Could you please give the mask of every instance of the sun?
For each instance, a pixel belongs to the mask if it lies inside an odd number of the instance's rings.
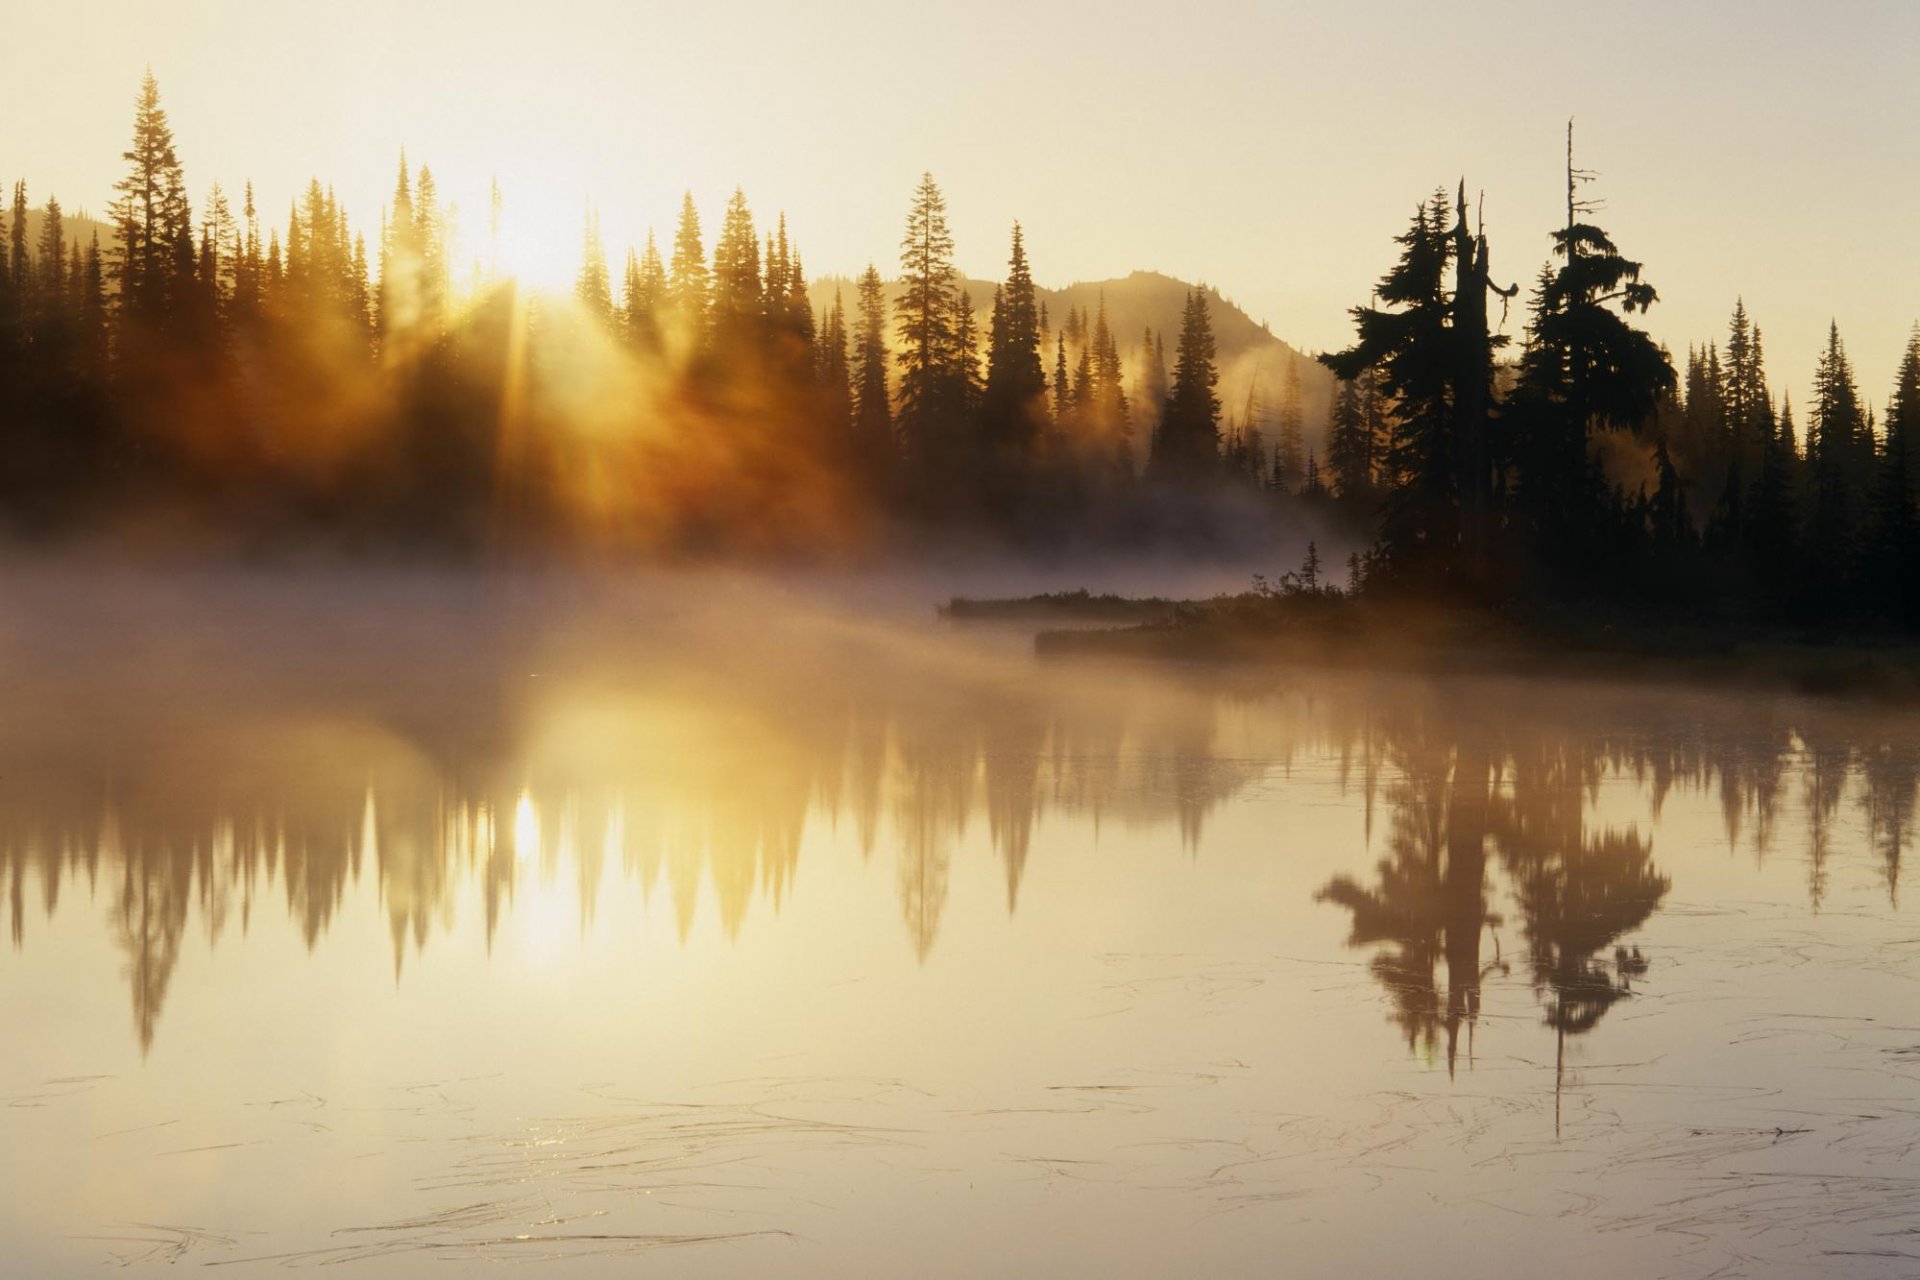
[[[515,281],[527,292],[554,295],[571,294],[580,271],[589,215],[595,206],[587,167],[561,149],[540,149],[508,147],[505,154],[498,155],[487,180],[464,191],[459,236],[483,278]]]
[[[481,255],[482,265],[490,276],[514,280],[533,292],[559,294],[571,291],[580,268],[583,237],[581,214],[569,220],[555,214],[503,207],[495,225],[490,227]]]

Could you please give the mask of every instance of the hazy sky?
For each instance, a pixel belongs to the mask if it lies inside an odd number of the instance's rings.
[[[1920,5],[1911,0],[1713,3],[1205,3],[713,3],[618,0],[98,0],[84,14],[53,4],[14,6],[0,50],[0,176],[98,213],[108,202],[143,66],[158,75],[196,202],[216,178],[233,191],[251,177],[275,223],[310,175],[335,184],[359,225],[375,224],[403,143],[481,228],[488,178],[499,174],[516,242],[552,240],[550,271],[574,260],[583,205],[596,200],[613,253],[655,225],[667,239],[681,190],[692,189],[711,235],[726,195],[739,183],[763,222],[784,208],[813,273],[892,267],[909,190],[925,168],[946,188],[963,270],[1000,275],[1010,219],[1023,220],[1039,281],[1051,286],[1149,268],[1212,282],[1287,339],[1316,350],[1345,342],[1347,306],[1367,296],[1415,202],[1438,182],[1485,189],[1496,275],[1528,281],[1562,209],[1563,124],[1578,116],[1580,163],[1602,171],[1603,223],[1662,292],[1651,327],[1676,349],[1720,333],[1738,293],[1763,327],[1771,375],[1801,400],[1829,318],[1837,318],[1870,398],[1884,402],[1899,349],[1920,312],[1920,75]]]

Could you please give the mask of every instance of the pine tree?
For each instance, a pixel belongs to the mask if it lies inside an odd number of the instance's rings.
[[[1046,378],[1040,358],[1041,329],[1036,300],[1036,292],[1025,250],[1021,226],[1014,222],[1007,281],[996,293],[990,318],[987,373],[983,396],[982,419],[989,449],[1004,469],[1017,466],[1030,457],[1038,441],[1039,425],[1046,411]]]
[[[122,156],[130,168],[113,189],[119,194],[109,210],[118,232],[113,277],[127,322],[158,332],[174,317],[191,285],[192,272],[181,270],[182,244],[191,245],[191,213],[171,128],[160,102],[156,79],[147,71],[137,99],[132,145]],[[15,260],[23,250],[16,235]]]
[[[413,202],[413,246],[417,255],[416,276],[420,326],[428,336],[437,336],[442,330],[449,298],[450,284],[447,256],[446,216],[438,201],[436,184],[429,166],[422,164],[417,173]]]
[[[964,413],[974,411],[984,394],[984,382],[981,375],[979,337],[971,294],[963,289],[955,293],[953,326],[956,360],[956,392],[958,409]]]
[[[1311,502],[1325,499],[1328,495],[1328,490],[1323,480],[1315,452],[1309,449],[1307,456],[1303,479],[1299,492],[1301,497]]]
[[[836,287],[832,306],[825,314],[818,331],[816,364],[818,381],[826,393],[830,421],[841,430],[851,428],[853,420],[853,392],[846,320],[842,291]]]
[[[1908,623],[1920,616],[1920,512],[1915,511],[1920,492],[1914,481],[1920,468],[1920,329],[1911,334],[1896,377],[1868,510],[1868,576],[1874,602],[1890,616]]]
[[[947,225],[945,200],[930,173],[926,173],[915,190],[901,247],[902,293],[895,307],[900,342],[899,428],[910,458],[925,471],[950,450],[959,393],[958,356],[954,325],[952,238]]]
[[[1372,370],[1377,394],[1394,405],[1381,468],[1386,488],[1378,548],[1372,560],[1376,573],[1430,584],[1451,570],[1457,560],[1459,531],[1458,470],[1454,439],[1453,384],[1456,368],[1446,277],[1456,243],[1448,231],[1449,208],[1446,193],[1438,191],[1418,206],[1407,231],[1397,238],[1401,257],[1375,290],[1381,306],[1352,308],[1358,336],[1354,347],[1319,357],[1339,378],[1357,379]]]
[[[1125,393],[1122,363],[1108,321],[1103,290],[1091,326],[1087,328],[1074,390],[1078,411],[1077,429],[1081,443],[1097,467],[1115,477],[1132,475],[1132,438],[1130,406]]]
[[[1141,342],[1136,357],[1136,371],[1134,401],[1136,410],[1146,422],[1157,422],[1167,394],[1168,385],[1163,349],[1157,342],[1151,326],[1143,329]]]
[[[1580,219],[1591,207],[1575,199],[1575,183],[1582,174],[1572,168],[1570,128],[1567,224],[1552,235],[1559,268],[1545,271],[1532,300],[1527,344],[1509,413],[1518,439],[1520,501],[1536,547],[1563,571],[1585,574],[1601,561],[1594,532],[1603,526],[1604,485],[1588,449],[1595,429],[1639,430],[1676,383],[1667,354],[1629,318],[1648,311],[1659,295],[1641,276],[1641,264],[1625,258],[1602,229]]]
[[[668,272],[668,293],[676,324],[686,345],[696,347],[704,344],[709,328],[711,282],[702,241],[700,220],[691,193],[684,195],[674,240]]]
[[[1359,382],[1350,378],[1339,382],[1335,395],[1328,444],[1329,454],[1328,465],[1335,493],[1344,502],[1357,508],[1370,499],[1372,484],[1370,461],[1370,450]]]
[[[1275,461],[1275,485],[1286,493],[1299,491],[1304,475],[1305,450],[1301,380],[1297,358],[1289,358],[1279,413]]]
[[[622,299],[622,322],[627,341],[634,350],[647,354],[657,353],[661,349],[663,312],[668,305],[670,290],[666,269],[659,252],[653,230],[649,228],[645,248],[636,260],[631,253]]]
[[[1184,306],[1172,385],[1152,446],[1150,470],[1155,476],[1176,481],[1192,482],[1211,473],[1217,465],[1220,451],[1220,404],[1217,393],[1216,345],[1204,290],[1189,290]]]
[[[598,211],[590,208],[584,216],[581,262],[575,285],[575,297],[582,310],[596,323],[604,327],[611,324],[613,317],[613,302],[608,267],[601,235]]]
[[[11,214],[11,237],[10,274],[17,291],[18,303],[25,319],[30,320],[38,283],[33,267],[28,224],[29,209],[27,187],[22,179],[14,183]]]
[[[883,282],[876,268],[870,262],[858,283],[856,319],[851,357],[851,375],[855,439],[875,473],[893,453],[894,431],[889,387],[886,300]]]
[[[784,296],[785,322],[788,329],[797,339],[800,349],[810,349],[816,337],[816,332],[807,277],[798,245],[793,243],[789,248],[789,257],[786,269],[786,292]]]
[[[382,350],[390,358],[399,358],[415,349],[415,336],[423,324],[420,276],[422,254],[414,211],[411,179],[404,149],[400,157],[396,184],[381,237],[379,281],[375,296],[376,330]],[[270,258],[277,264],[280,256],[270,251]]]
[[[229,317],[234,308],[243,259],[244,246],[241,229],[234,218],[230,204],[220,184],[215,182],[203,206],[200,264],[201,278],[217,312],[223,318]]]
[[[711,320],[714,342],[738,350],[758,340],[764,333],[763,323],[765,312],[758,239],[743,191],[737,188],[729,201],[713,254]]]
[[[1811,492],[1804,579],[1807,602],[1818,609],[1836,608],[1853,573],[1865,497],[1858,461],[1864,437],[1866,456],[1871,460],[1871,438],[1867,433],[1856,383],[1835,323],[1830,325],[1829,340],[1814,374],[1814,400],[1810,413],[1807,459]]]

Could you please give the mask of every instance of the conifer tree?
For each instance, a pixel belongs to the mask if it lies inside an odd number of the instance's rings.
[[[1291,494],[1299,490],[1304,477],[1305,447],[1303,424],[1302,388],[1297,358],[1289,358],[1278,417],[1278,434],[1275,457],[1275,485],[1283,491]]]
[[[1217,393],[1216,345],[1204,290],[1189,290],[1183,311],[1172,385],[1151,447],[1150,470],[1156,477],[1190,483],[1207,475],[1217,466],[1220,449],[1220,404]]]
[[[613,317],[613,302],[608,269],[597,210],[589,209],[584,216],[581,264],[575,283],[575,297],[583,311],[595,322],[604,327],[610,325]]]
[[[870,263],[858,282],[857,313],[850,364],[855,437],[871,465],[877,468],[893,451],[894,431],[889,387],[886,300],[883,282],[876,268]]]
[[[231,315],[242,269],[243,242],[241,230],[233,216],[230,204],[220,184],[215,182],[203,206],[200,262],[200,277],[218,315],[224,319]]]
[[[743,191],[737,188],[729,201],[713,254],[711,322],[715,344],[743,348],[763,335],[764,302],[758,239]]]
[[[826,393],[830,421],[840,429],[850,428],[853,420],[853,392],[847,328],[842,290],[835,288],[833,305],[825,314],[818,331],[816,364],[818,381]]]
[[[1873,602],[1890,617],[1910,623],[1920,616],[1920,513],[1915,510],[1920,493],[1915,484],[1916,469],[1920,469],[1920,330],[1915,330],[1905,348],[1888,409],[1884,436],[1868,507],[1868,577]]]
[[[1817,365],[1814,377],[1814,399],[1810,412],[1807,460],[1811,489],[1804,579],[1808,602],[1822,609],[1833,607],[1852,575],[1853,558],[1858,552],[1865,495],[1859,463],[1864,438],[1866,458],[1871,459],[1871,444],[1852,371],[1835,323],[1830,325],[1828,344]]]
[[[1125,391],[1121,360],[1108,322],[1103,289],[1098,297],[1096,313],[1083,355],[1085,386],[1083,398],[1082,429],[1090,435],[1095,454],[1114,475],[1130,475],[1132,470],[1131,415]]]
[[[1457,559],[1459,530],[1458,477],[1452,414],[1455,361],[1446,278],[1455,243],[1448,230],[1449,206],[1445,191],[1418,205],[1407,231],[1397,238],[1401,257],[1375,290],[1380,306],[1352,308],[1358,336],[1354,346],[1319,358],[1338,378],[1355,379],[1375,370],[1377,392],[1394,405],[1382,468],[1386,487],[1378,549],[1372,560],[1372,574],[1431,584],[1452,569]]]
[[[1592,533],[1602,525],[1603,483],[1588,451],[1593,430],[1637,430],[1647,422],[1676,379],[1667,355],[1646,333],[1630,324],[1631,315],[1646,312],[1658,298],[1654,287],[1641,278],[1641,264],[1625,258],[1602,229],[1581,219],[1591,207],[1575,198],[1575,182],[1583,175],[1572,167],[1570,130],[1567,224],[1552,235],[1559,268],[1545,271],[1533,298],[1527,343],[1510,412],[1518,439],[1520,499],[1537,548],[1565,571],[1577,560],[1584,571],[1598,562]]]
[[[18,304],[26,318],[30,318],[38,283],[33,268],[28,221],[29,210],[27,186],[24,180],[16,180],[13,190],[11,217],[11,237],[10,274],[17,291]]]
[[[123,155],[129,170],[113,188],[118,194],[109,211],[118,232],[113,277],[127,322],[157,330],[173,318],[191,284],[191,271],[181,271],[182,244],[191,245],[191,213],[185,189],[183,172],[165,110],[160,105],[157,83],[149,70],[143,79],[137,100],[132,145]],[[16,233],[16,261],[22,250]]]
[[[899,429],[909,456],[923,471],[949,450],[960,393],[953,293],[953,241],[947,224],[945,199],[928,172],[915,190],[901,247],[902,293],[895,305],[896,324],[900,337]]]
[[[428,166],[422,163],[417,174],[412,207],[413,223],[412,245],[417,255],[416,275],[419,323],[428,336],[437,336],[443,325],[449,297],[450,281],[446,240],[447,221],[438,199],[436,182]]]
[[[653,229],[649,228],[645,247],[636,262],[630,260],[630,271],[623,299],[623,323],[628,342],[635,350],[650,354],[660,351],[662,340],[662,315],[669,303],[670,289],[666,268],[659,253]]]
[[[1071,414],[1072,404],[1065,346],[1065,334],[1063,330],[1056,333],[1056,351],[1052,387],[1053,415],[1056,428],[1063,427]]]
[[[1157,342],[1152,327],[1145,327],[1136,357],[1136,369],[1134,402],[1137,413],[1147,422],[1157,422],[1167,393],[1167,376],[1163,348]]]
[[[1335,394],[1328,444],[1329,454],[1328,467],[1335,496],[1357,509],[1370,498],[1371,484],[1369,446],[1359,384],[1356,380],[1346,379],[1339,382]]]
[[[677,325],[685,341],[696,347],[704,343],[708,331],[711,281],[702,240],[700,220],[691,193],[684,194],[674,240],[668,272],[668,293]]]
[[[1041,330],[1034,285],[1019,222],[1013,224],[1007,281],[996,293],[990,320],[986,382],[983,395],[982,415],[988,446],[1003,466],[1016,466],[1031,454],[1038,440],[1038,427],[1045,413],[1046,379],[1040,356]]]
[[[971,293],[961,288],[954,294],[954,338],[956,362],[956,401],[959,412],[968,413],[977,408],[984,391],[984,382],[981,374],[979,337]]]

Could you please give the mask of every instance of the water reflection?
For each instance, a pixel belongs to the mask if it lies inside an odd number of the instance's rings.
[[[1199,859],[1212,812],[1256,783],[1284,794],[1295,763],[1327,762],[1377,863],[1371,876],[1333,875],[1319,897],[1345,910],[1408,1046],[1455,1069],[1471,1052],[1485,982],[1521,968],[1556,1039],[1591,1033],[1650,961],[1626,942],[1659,910],[1672,884],[1647,835],[1674,788],[1717,792],[1728,849],[1763,860],[1777,851],[1782,804],[1801,794],[1809,906],[1819,910],[1834,858],[1864,850],[1895,897],[1916,794],[1916,754],[1895,728],[1818,704],[1720,705],[1661,694],[1301,676],[1256,680],[1036,668],[1020,651],[981,654],[962,644],[905,653],[893,641],[840,635],[792,661],[767,661],[763,650],[583,665],[564,678],[507,677],[496,662],[434,687],[343,698],[336,683],[278,679],[240,696],[127,697],[79,714],[59,694],[0,738],[0,840],[14,945],[29,944],[31,899],[50,917],[76,894],[106,907],[142,1047],[152,1044],[187,932],[197,924],[214,942],[274,903],[314,947],[363,877],[372,879],[387,919],[395,976],[452,921],[461,893],[477,893],[489,945],[518,893],[570,876],[584,930],[610,882],[667,894],[683,942],[709,894],[720,930],[737,938],[757,909],[776,915],[793,892],[810,823],[849,833],[865,856],[890,858],[908,950],[924,963],[938,948],[954,859],[977,822],[1002,869],[1005,913],[1018,913],[1043,819],[1166,829],[1170,852]],[[1605,786],[1624,794],[1623,821],[1598,816]],[[1274,857],[1297,856],[1280,831]]]

